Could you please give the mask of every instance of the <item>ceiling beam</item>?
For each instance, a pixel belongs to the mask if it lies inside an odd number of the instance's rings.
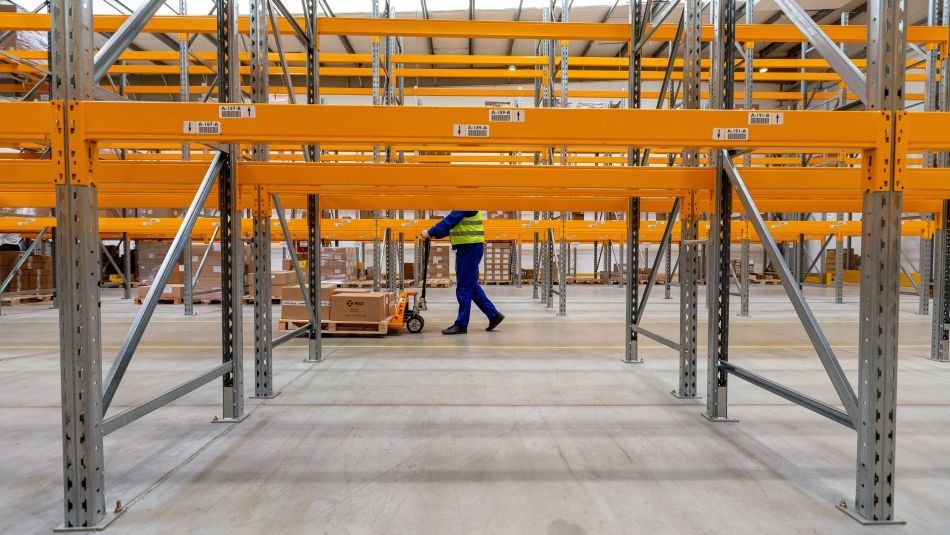
[[[515,18],[515,22],[520,21],[522,15],[523,5],[523,0],[519,0],[518,8],[517,9]],[[514,39],[510,39],[508,44],[507,55],[510,56],[513,54],[513,49],[515,41]]]
[[[424,20],[428,20],[430,18],[426,0],[421,0],[421,5],[422,15]],[[427,40],[427,44],[430,55],[435,55],[434,44],[433,38],[431,36],[426,38]]]
[[[469,20],[474,22],[475,18],[475,0],[469,0]],[[470,56],[473,55],[474,45],[474,39],[469,37],[468,42],[468,53]]]
[[[607,11],[601,19],[600,22],[605,24],[611,17],[619,4],[619,0],[615,0],[613,4]],[[580,57],[585,57],[591,49],[594,41],[588,41],[583,50]],[[511,53],[509,50],[509,56]],[[520,13],[520,6],[519,11]]]

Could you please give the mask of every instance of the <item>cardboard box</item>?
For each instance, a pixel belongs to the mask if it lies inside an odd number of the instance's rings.
[[[184,292],[183,289],[183,285],[179,284],[167,284],[163,290],[161,296],[162,299],[183,299]],[[145,285],[141,285],[137,287],[137,297],[144,300],[146,298],[151,286]]]
[[[331,320],[344,322],[348,321],[357,322],[380,322],[386,320],[390,315],[390,302],[392,294],[388,292],[366,292],[362,293],[338,292],[331,297]]]
[[[280,320],[299,321],[309,321],[308,313],[305,305],[299,304],[281,303]]]
[[[291,270],[292,271],[272,271],[271,278],[272,285],[279,286],[297,285],[298,283],[295,272]]]
[[[325,284],[321,286],[320,298],[321,306],[321,319],[329,319],[331,310],[331,298],[334,293],[343,289],[331,284]],[[300,286],[282,286],[280,297],[282,305],[285,303],[292,304],[304,304],[304,299]]]

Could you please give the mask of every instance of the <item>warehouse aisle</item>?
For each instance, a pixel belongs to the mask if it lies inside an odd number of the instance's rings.
[[[209,423],[220,411],[220,388],[205,387],[105,438],[107,504],[120,499],[128,509],[105,533],[490,533],[575,535],[585,533],[868,533],[833,507],[838,498],[853,498],[854,433],[756,388],[734,381],[729,400],[738,424],[708,424],[700,415],[702,401],[672,397],[677,355],[652,341],[641,342],[644,365],[621,363],[623,303],[619,288],[571,286],[568,319],[530,300],[530,288],[489,287],[489,292],[509,318],[497,332],[486,334],[481,317],[466,337],[443,337],[437,332],[454,317],[452,290],[433,290],[424,334],[357,339],[327,338],[325,363],[304,364],[305,344],[298,341],[275,351],[275,386],[282,394],[270,400],[247,399],[249,418],[237,425]],[[40,305],[6,309],[0,323],[5,346],[0,351],[0,452],[0,533],[47,533],[62,517],[59,388],[56,311]],[[935,533],[950,521],[943,497],[950,495],[950,458],[944,453],[950,438],[950,367],[927,360],[930,322],[916,314],[916,297],[905,297],[902,306],[897,510],[907,527],[874,528],[875,533]],[[833,392],[787,302],[774,287],[753,287],[751,319],[732,318],[733,361],[821,400],[833,401]],[[219,317],[215,306],[197,306],[198,317],[186,320],[177,306],[161,304],[114,402],[117,409],[141,402],[217,363]],[[857,288],[849,287],[845,305],[831,305],[833,290],[805,289],[852,382],[856,374]],[[107,289],[103,304],[106,369],[125,333],[133,306]],[[675,339],[678,305],[657,290],[644,325]],[[252,381],[251,350],[244,366]]]

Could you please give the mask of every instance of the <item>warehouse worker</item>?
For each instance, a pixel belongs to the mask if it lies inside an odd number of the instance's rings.
[[[484,242],[483,213],[479,211],[452,211],[445,218],[430,229],[422,233],[422,238],[443,238],[449,235],[452,248],[456,251],[457,297],[459,305],[458,315],[453,325],[441,332],[445,335],[466,334],[470,318],[471,305],[473,301],[489,320],[487,331],[492,331],[504,320],[505,316],[498,311],[478,283],[478,267],[484,253]]]

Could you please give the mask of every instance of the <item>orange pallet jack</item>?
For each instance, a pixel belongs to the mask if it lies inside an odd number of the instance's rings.
[[[427,309],[425,298],[426,293],[427,271],[430,249],[430,241],[427,237],[424,242],[424,259],[422,271],[423,275],[421,297],[416,290],[407,290],[401,292],[392,317],[389,324],[389,329],[398,329],[405,327],[408,332],[415,334],[423,330],[425,322],[419,312]],[[413,305],[409,306],[410,297]]]

